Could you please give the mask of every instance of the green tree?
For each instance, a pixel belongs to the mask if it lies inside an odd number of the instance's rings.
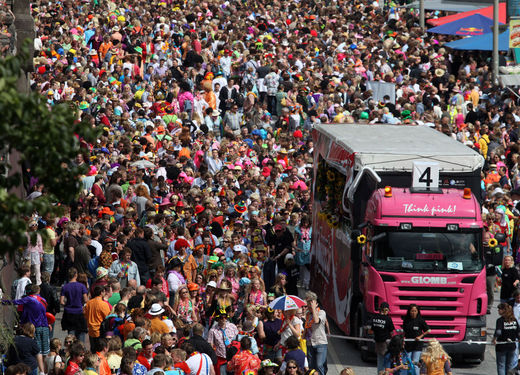
[[[11,253],[28,242],[25,236],[26,218],[37,212],[40,216],[50,212],[60,213],[58,202],[70,202],[78,196],[81,184],[80,177],[85,170],[73,164],[74,157],[80,152],[80,137],[91,143],[96,138],[97,131],[85,123],[77,121],[77,107],[71,103],[58,104],[49,109],[45,98],[36,92],[22,93],[18,91],[17,81],[24,73],[22,68],[29,57],[27,45],[31,41],[26,41],[25,47],[15,56],[9,56],[0,61],[0,149],[4,155],[16,152],[20,155],[21,162],[26,161],[30,166],[31,172],[45,188],[46,194],[37,200],[27,201],[12,193],[12,189],[22,184],[22,176],[18,172],[7,177],[7,171],[12,169],[7,157],[0,158],[0,254]]]

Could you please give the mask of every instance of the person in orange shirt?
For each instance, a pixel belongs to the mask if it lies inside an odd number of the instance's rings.
[[[154,149],[155,149],[155,144],[156,142],[153,136],[152,135],[154,128],[152,125],[148,125],[145,129],[146,133],[145,132],[144,138],[147,140],[148,144],[151,144],[151,148]]]
[[[184,264],[183,267],[184,274],[186,278],[187,283],[194,282],[196,277],[197,271],[197,264],[193,256],[187,253],[187,249],[191,246],[186,240],[181,238],[176,241],[174,247],[175,251],[177,252],[177,256],[182,263]]]
[[[101,61],[105,60],[105,57],[108,52],[114,46],[110,40],[110,37],[107,35],[106,34],[103,38],[103,42],[99,47],[99,56]]]
[[[100,328],[101,324],[107,315],[110,314],[111,310],[110,304],[104,300],[105,294],[105,290],[104,286],[98,285],[94,287],[92,295],[93,298],[85,305],[83,310],[85,318],[87,322],[88,332],[91,348],[96,348],[100,337]]]
[[[108,340],[105,338],[99,338],[98,342],[97,343],[98,347],[93,349],[97,350],[96,351],[97,356],[100,358],[99,368],[98,375],[111,375],[111,370],[108,363],[106,358],[108,351]]]
[[[150,332],[151,334],[156,332],[161,334],[170,333],[170,330],[166,323],[161,320],[161,314],[165,311],[159,303],[154,303],[148,312],[148,315],[150,315],[150,324],[151,322]]]

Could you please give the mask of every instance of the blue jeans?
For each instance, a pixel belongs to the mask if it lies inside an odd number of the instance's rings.
[[[510,351],[504,351],[502,352],[496,351],[497,375],[507,375],[508,372],[514,368],[515,360],[515,354],[516,350],[508,350]]]
[[[413,351],[410,353],[410,357],[412,361],[415,365],[416,374],[419,375],[420,373],[420,369],[419,362],[421,357],[422,351]]]
[[[385,362],[384,357],[386,356],[379,354],[377,354],[377,373],[379,374],[386,369],[384,364]]]
[[[517,344],[516,342],[516,347],[514,355],[514,362],[513,366],[515,369],[518,365],[519,346],[518,342]]]
[[[51,275],[52,275],[54,269],[54,265],[55,261],[54,254],[48,254],[44,253],[43,256],[43,262],[41,271],[44,272],[48,272],[50,276]]]
[[[86,336],[85,332],[77,331],[68,331],[69,336],[70,335],[74,335],[80,342],[85,343],[85,336]]]
[[[314,346],[308,345],[307,348],[307,356],[310,368],[318,371],[320,375],[326,375],[328,370],[327,361],[327,344],[323,344]]]

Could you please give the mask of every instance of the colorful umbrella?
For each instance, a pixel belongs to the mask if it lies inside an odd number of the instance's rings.
[[[465,38],[453,41],[445,44],[445,46],[453,49],[462,50],[477,50],[492,51],[493,47],[493,33],[489,33],[484,35]],[[499,51],[505,51],[509,50],[509,29],[499,35]]]
[[[282,311],[297,309],[301,307],[306,305],[305,301],[298,297],[293,295],[286,295],[277,298],[269,304],[269,307],[274,310],[284,310]]]
[[[449,35],[471,36],[487,34],[492,32],[493,20],[479,14],[475,14],[470,16],[444,24],[427,30],[429,33],[433,33]]]
[[[476,14],[480,14],[484,16],[493,19],[493,5],[487,7],[465,12],[463,12],[435,19],[431,19],[427,21],[427,23],[434,26],[438,26],[447,23],[464,18],[468,16]],[[499,22],[506,24],[505,23],[507,22],[506,17],[507,11],[505,2],[499,4]]]

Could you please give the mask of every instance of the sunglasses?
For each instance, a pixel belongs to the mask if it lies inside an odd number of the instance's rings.
[[[291,369],[295,369],[298,367],[294,366],[289,366],[286,368]]]

